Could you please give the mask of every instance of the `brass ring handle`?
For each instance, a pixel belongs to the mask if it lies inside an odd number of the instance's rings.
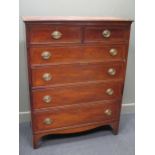
[[[52,97],[50,95],[46,95],[43,97],[43,101],[46,103],[50,103],[52,101]]]
[[[57,31],[52,32],[51,35],[53,39],[60,39],[62,37],[62,33],[61,32],[56,30]]]
[[[113,68],[109,68],[108,70],[108,74],[112,76],[114,76],[116,74],[116,70]]]
[[[51,125],[53,123],[52,119],[48,118],[45,118],[43,122],[45,125]]]
[[[106,94],[110,96],[112,96],[114,94],[114,90],[112,88],[108,88],[106,91]]]
[[[111,34],[110,30],[107,29],[102,32],[103,37],[108,38],[112,35]]]
[[[52,75],[49,73],[44,73],[42,77],[44,80],[45,81],[50,81],[52,79]]]
[[[118,53],[117,49],[113,48],[109,50],[110,55],[112,56],[116,56]]]
[[[52,54],[48,51],[45,51],[41,53],[41,57],[45,60],[46,60],[50,59],[51,55]]]
[[[107,109],[103,112],[108,116],[111,116],[112,114],[112,110],[111,109]]]

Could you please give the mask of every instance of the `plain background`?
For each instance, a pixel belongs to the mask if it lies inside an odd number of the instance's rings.
[[[19,9],[20,9],[20,13],[19,32],[20,36],[19,37],[20,44],[19,45],[19,75],[20,79],[19,80],[19,108],[20,112],[25,112],[29,111],[29,96],[28,87],[27,64],[26,54],[25,35],[25,29],[24,24],[22,20],[22,16],[109,16],[118,17],[129,18],[134,20],[134,0],[21,0]],[[127,71],[123,99],[123,104],[135,103],[135,95],[134,97],[135,91],[135,84],[134,79],[135,75],[134,67],[135,69],[135,62],[134,58],[135,54],[134,50],[135,48],[134,41],[135,43],[134,36],[134,24],[133,22],[131,29],[131,34],[129,50],[128,61]]]

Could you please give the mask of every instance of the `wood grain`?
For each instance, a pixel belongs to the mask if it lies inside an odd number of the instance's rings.
[[[84,84],[76,86],[66,86],[51,88],[37,90],[33,90],[33,109],[37,109],[44,108],[59,106],[75,104],[86,102],[91,102],[103,100],[109,100],[120,99],[122,95],[122,91],[123,87],[122,82],[116,82],[110,83],[112,82],[108,82],[104,83],[100,83],[88,84]],[[43,101],[44,96],[46,96],[46,95],[50,96],[52,98],[51,102],[47,103]],[[113,89],[114,93],[113,95],[109,96],[106,92],[106,90],[109,88]]]
[[[99,26],[97,27],[91,26],[85,28],[84,37],[84,42],[89,43],[93,43],[94,41],[97,45],[98,44],[102,42],[116,42],[128,40],[128,37],[129,33],[128,28],[122,28],[110,26],[106,27],[108,26]],[[106,38],[102,35],[102,32],[105,30],[109,30],[111,33],[110,37]]]
[[[54,128],[59,128],[68,126],[72,126],[77,124],[81,124],[94,122],[98,122],[106,120],[115,120],[119,115],[119,102],[106,103],[102,102],[101,103],[93,104],[94,103],[84,104],[78,104],[66,107],[53,108],[49,110],[41,112],[38,112],[33,114],[34,119],[35,123],[36,121],[34,129],[35,131],[42,130],[46,130]],[[51,125],[47,125],[43,123],[46,118],[50,118],[53,122]],[[109,116],[104,113],[106,109],[110,109],[112,111],[112,115],[110,116]]]
[[[82,38],[81,37],[81,33],[80,29],[82,29],[78,26],[69,26],[55,25],[57,26],[51,25],[35,25],[31,27],[30,32],[30,43],[35,44],[46,44],[65,43],[80,43]],[[58,31],[61,32],[62,36],[60,39],[55,39],[51,36],[54,31]]]
[[[122,60],[126,59],[126,55],[127,51],[126,45],[122,44],[120,45],[112,44],[114,45],[104,46],[70,46],[66,48],[67,47],[45,47],[47,46],[39,47],[31,47],[30,50],[30,57],[31,65],[36,66],[44,64],[48,64],[47,65],[59,63],[62,64],[67,63],[71,63],[87,61],[115,61]],[[42,56],[41,56],[44,51],[48,51],[51,55],[51,57],[50,58],[45,60]],[[109,52],[112,48],[117,50],[118,52],[119,53],[115,56],[112,56]]]
[[[122,62],[118,62],[116,63],[92,63],[88,64],[86,63],[67,65],[59,65],[49,66],[45,66],[41,68],[33,68],[32,71],[32,85],[33,87],[40,86],[44,86],[56,84],[63,84],[81,82],[94,81],[98,80],[119,79],[123,78],[123,69],[124,63]],[[52,75],[52,79],[50,81],[46,81],[43,79],[43,75],[46,73],[50,73],[48,74]],[[116,70],[116,74],[113,76],[112,76],[108,74],[108,70],[109,68],[113,68]]]

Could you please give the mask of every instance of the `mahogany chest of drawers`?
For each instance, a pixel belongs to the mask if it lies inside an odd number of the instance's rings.
[[[80,132],[106,125],[110,125],[114,134],[118,133],[122,98],[125,76],[130,32],[131,20],[99,17],[23,17],[26,27],[26,37],[29,80],[30,99],[31,107],[31,115],[33,135],[33,145],[35,149],[38,145],[38,143],[43,136],[50,134],[62,134]]]

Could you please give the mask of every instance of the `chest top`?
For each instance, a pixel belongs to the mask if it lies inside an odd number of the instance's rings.
[[[88,16],[80,16],[82,17],[78,16],[24,16],[23,19],[25,22],[44,21],[120,21],[129,22],[133,21],[131,19],[127,19],[114,17],[104,17],[92,16],[94,17]]]

